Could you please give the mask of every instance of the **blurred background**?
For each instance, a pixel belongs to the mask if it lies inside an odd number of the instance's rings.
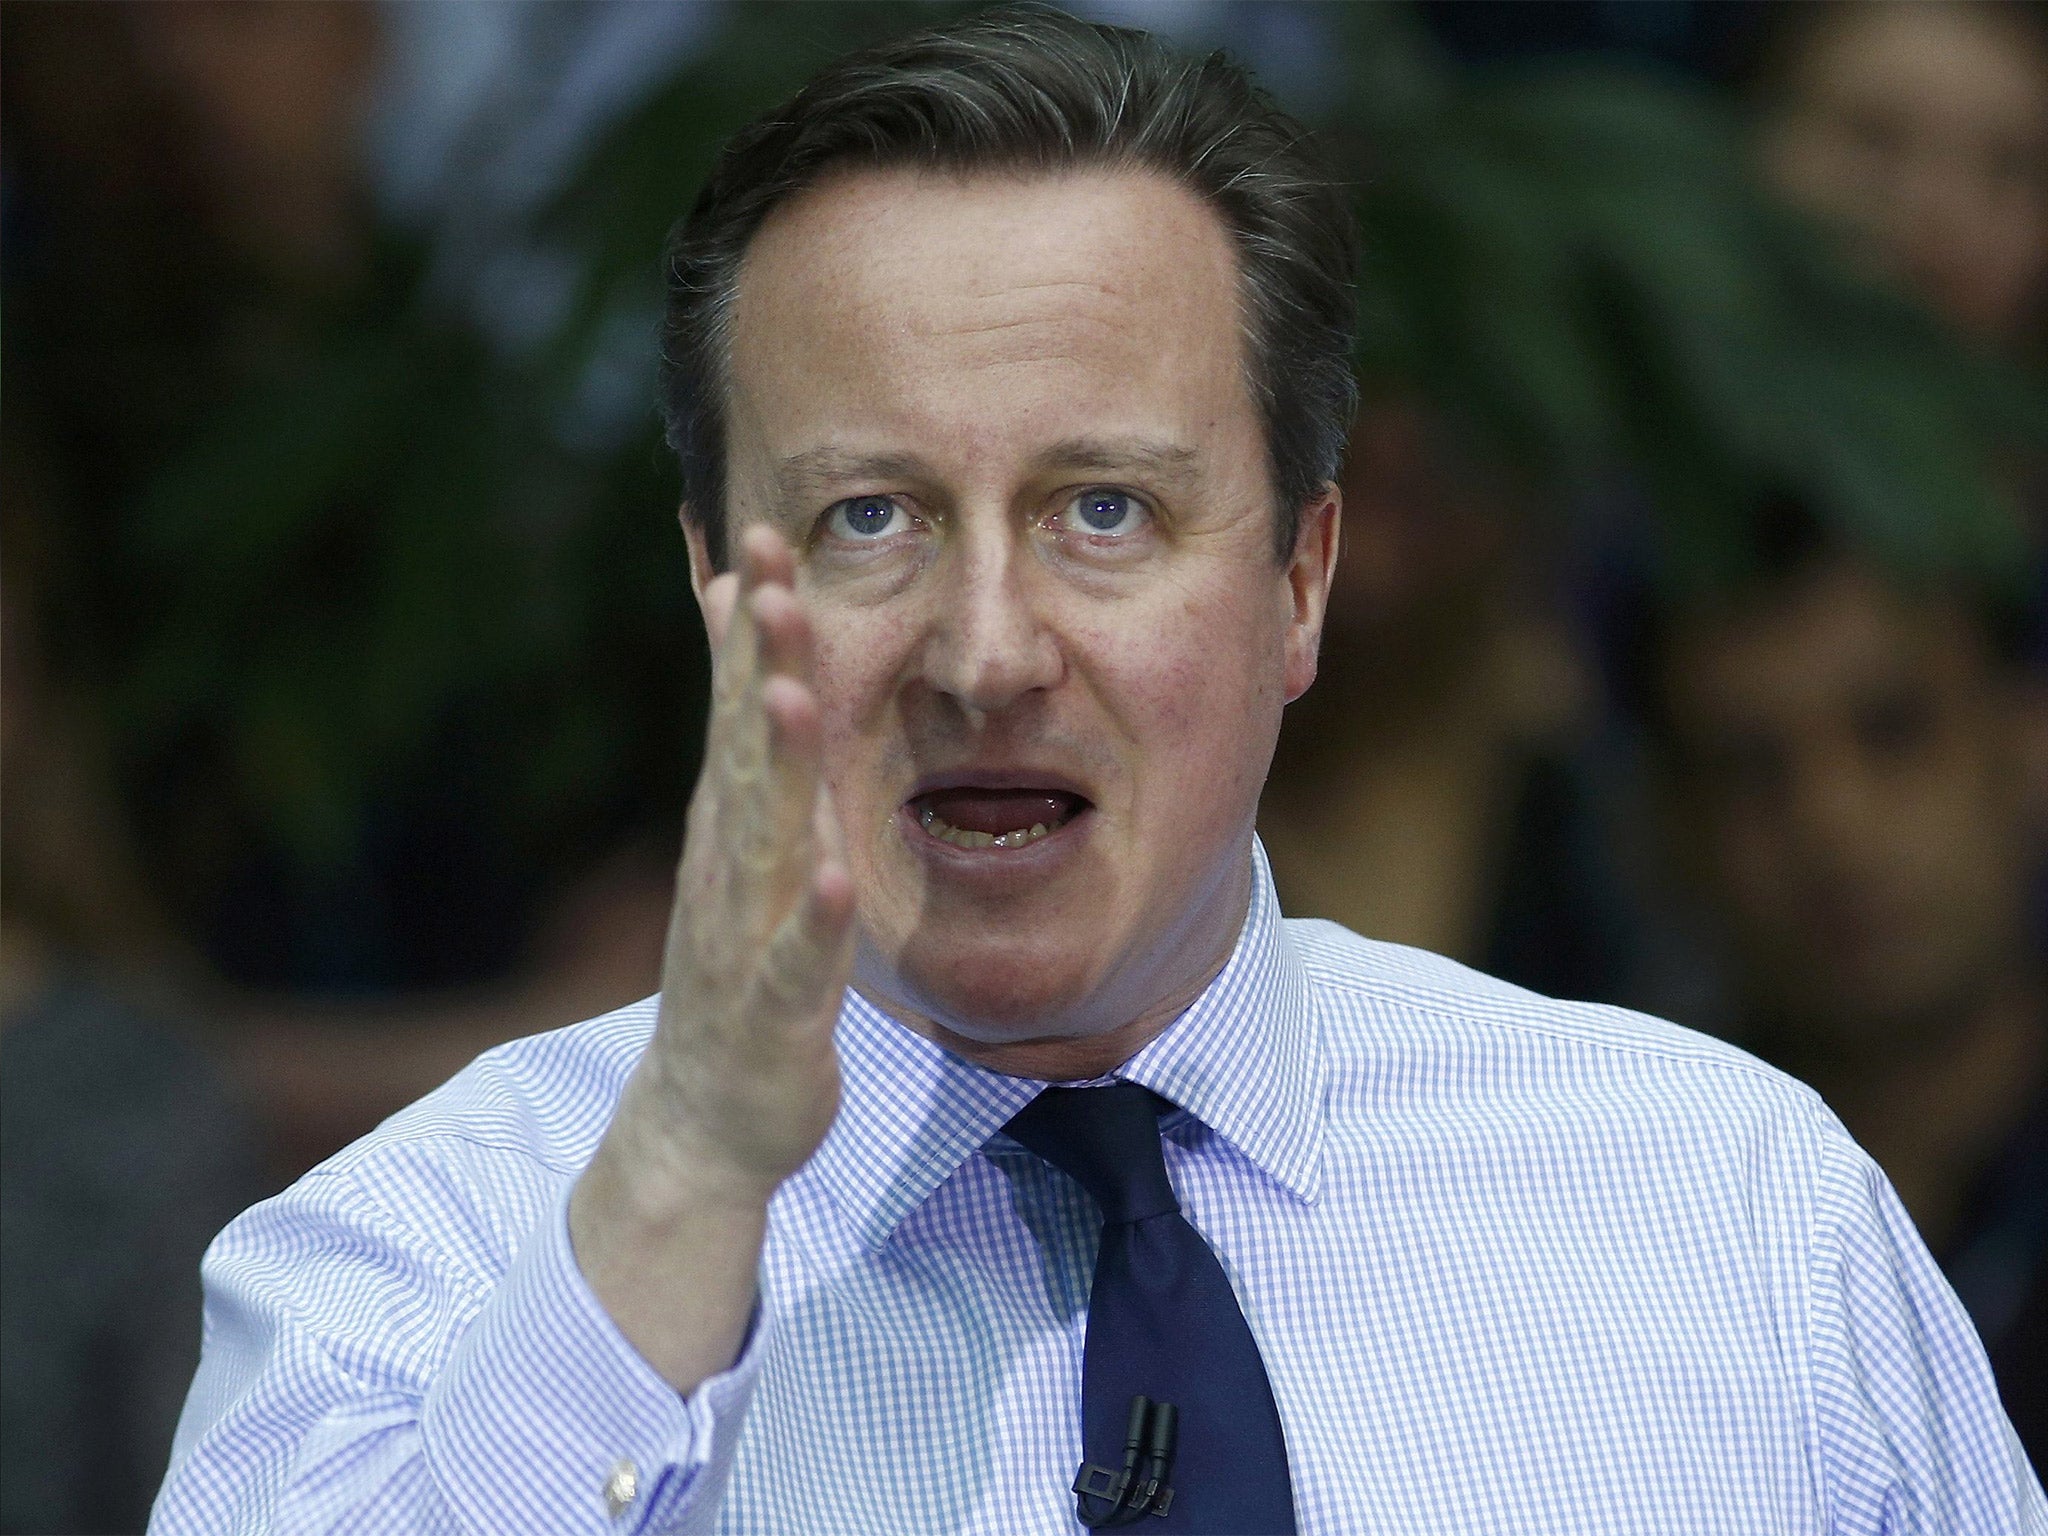
[[[0,71],[0,260],[4,260],[0,921],[0,1530],[139,1530],[198,1349],[197,1257],[217,1228],[501,1040],[579,1019],[652,992],[707,678],[653,395],[659,245],[725,135],[840,50],[965,9],[921,3],[5,3]],[[1733,1039],[1816,1085],[1889,1174],[1979,1325],[2036,1462],[2048,1444],[2048,675],[2040,626],[2048,575],[2048,10],[2027,0],[1320,4],[1129,0],[1075,8],[1236,54],[1336,147],[1366,231],[1363,409],[1345,474],[1345,548],[1319,685],[1291,712],[1260,821],[1287,909],[1446,953],[1545,992],[1645,1008]]]

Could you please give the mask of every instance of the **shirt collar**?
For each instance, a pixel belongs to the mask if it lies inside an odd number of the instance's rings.
[[[1263,850],[1254,840],[1252,892],[1246,920],[1227,964],[1186,1012],[1115,1074],[1161,1093],[1179,1104],[1298,1198],[1312,1203],[1319,1195],[1325,1066],[1303,966],[1287,934]],[[899,1223],[1045,1086],[978,1068],[899,1024],[849,989],[836,1027],[842,1085],[840,1113],[806,1171],[821,1181],[869,1249],[882,1248]]]

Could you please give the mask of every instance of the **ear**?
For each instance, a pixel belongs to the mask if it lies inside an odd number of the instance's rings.
[[[1301,511],[1294,550],[1285,573],[1290,606],[1285,655],[1285,696],[1289,703],[1304,694],[1315,679],[1321,634],[1340,547],[1342,494],[1336,484],[1326,482],[1315,499]]]

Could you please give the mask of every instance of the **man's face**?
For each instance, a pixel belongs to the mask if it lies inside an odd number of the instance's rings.
[[[1310,509],[1303,556],[1278,563],[1264,429],[1247,387],[1234,251],[1219,219],[1188,191],[1149,173],[977,176],[861,171],[838,175],[776,210],[749,248],[733,312],[727,461],[731,526],[771,522],[797,550],[798,588],[814,626],[827,781],[845,834],[862,940],[855,981],[892,1010],[980,1044],[1099,1034],[1188,1001],[1225,957],[1244,913],[1252,819],[1284,705],[1311,680],[1336,509]]]
[[[1751,1002],[1834,1049],[1911,1044],[1946,1026],[2013,960],[2020,943],[2032,850],[2017,692],[2002,682],[1966,616],[1953,605],[1911,602],[1846,564],[1829,570],[1757,609],[1699,619],[1680,631],[1668,662],[1668,707],[1685,771],[1681,812],[1707,887],[1728,923]]]

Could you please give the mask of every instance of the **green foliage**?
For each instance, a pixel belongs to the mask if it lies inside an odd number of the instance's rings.
[[[2048,441],[2048,407],[2036,382],[1968,352],[1908,302],[1855,276],[1823,233],[1774,205],[1756,188],[1740,132],[1721,103],[1641,71],[1568,62],[1460,75],[1437,57],[1397,7],[1342,8],[1361,89],[1349,94],[1330,126],[1359,169],[1366,257],[1361,368],[1370,389],[1420,392],[1498,463],[1525,476],[1557,512],[1618,476],[1644,493],[1663,576],[1678,588],[1737,581],[1754,564],[1749,512],[1769,495],[1801,495],[1850,542],[1910,573],[1942,569],[1983,581],[2019,580],[2025,555],[2021,527],[1993,471],[2001,452]]]
[[[504,361],[468,328],[421,305],[415,265],[387,299],[350,312],[288,367],[255,375],[148,484],[127,527],[135,590],[156,608],[147,643],[112,699],[126,759],[133,764],[196,754],[223,775],[212,788],[269,840],[312,868],[339,866],[359,853],[368,808],[396,784],[420,777],[455,719],[494,716],[518,771],[498,776],[499,803],[486,809],[513,848],[532,843],[536,858],[590,807],[632,792],[647,730],[633,718],[650,700],[610,686],[620,677],[595,665],[618,629],[691,671],[693,655],[674,643],[690,608],[686,568],[660,476],[570,453],[553,427],[554,403],[532,371]],[[657,740],[688,739],[680,720],[653,725]]]
[[[651,395],[625,439],[593,449],[560,425],[623,323],[651,355],[660,292],[659,249],[727,135],[834,55],[961,9],[905,4],[731,6],[714,42],[604,136],[532,236],[567,249],[579,265],[574,301],[532,355],[507,359],[428,295],[419,254],[387,245],[365,292],[281,367],[256,369],[149,482],[123,533],[135,598],[156,610],[112,701],[124,759],[146,778],[159,760],[214,764],[211,792],[257,835],[309,869],[337,868],[359,857],[372,807],[427,772],[453,726],[485,721],[502,756],[475,811],[533,865],[587,841],[589,825],[621,800],[679,805],[693,767],[704,658]]]
[[[671,226],[688,210],[725,140],[760,112],[791,95],[824,64],[847,52],[984,7],[941,0],[786,0],[727,7],[714,42],[605,134],[547,214],[545,230],[579,252],[582,273],[575,305],[554,341],[554,365],[572,378],[601,336],[606,317],[624,311],[653,313],[660,300],[659,255]]]

